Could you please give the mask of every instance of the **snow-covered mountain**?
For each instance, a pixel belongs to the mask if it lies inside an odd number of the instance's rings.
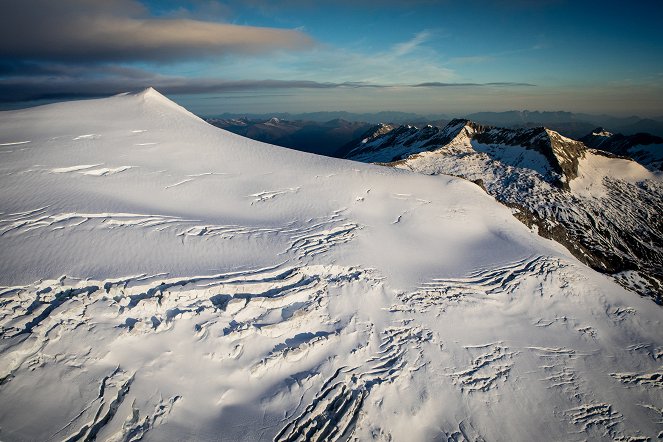
[[[628,157],[638,162],[649,169],[655,172],[663,171],[663,138],[644,133],[625,136],[621,134],[614,134],[607,131],[602,128],[596,128],[590,133],[579,140],[591,148],[599,149],[619,155]]]
[[[577,257],[597,270],[611,274],[626,286],[661,303],[663,294],[663,226],[660,214],[663,210],[663,184],[659,176],[636,162],[599,150],[589,149],[581,142],[566,138],[551,130],[543,128],[521,129],[505,129],[479,125],[468,120],[454,120],[445,128],[400,126],[360,143],[346,157],[360,161],[390,163],[395,166],[427,174],[448,174],[465,178],[478,183],[499,201],[514,209],[516,217],[536,229],[543,236],[554,239],[566,246]],[[595,137],[613,140],[612,145],[623,139],[603,131],[595,131]],[[642,146],[628,144],[622,150],[641,153]],[[653,161],[643,161],[652,169]],[[661,146],[651,145],[648,152]],[[651,158],[634,155],[642,160]]]
[[[514,218],[512,212],[466,180],[445,176],[433,177],[392,168],[316,156],[255,142],[213,127],[150,89],[141,93],[0,113],[0,254],[0,440],[404,440],[643,440],[661,437],[663,337],[660,332],[663,310],[582,264],[560,245],[540,237]],[[534,161],[523,147],[521,156],[501,153],[505,162]],[[578,159],[578,177],[596,163]],[[540,172],[561,178],[552,166]],[[567,164],[555,148],[563,173]]]

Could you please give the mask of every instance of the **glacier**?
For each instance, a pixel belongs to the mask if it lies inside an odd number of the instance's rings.
[[[583,264],[558,243],[543,238],[513,217],[511,211],[469,181],[445,175],[428,176],[394,168],[318,156],[256,142],[213,127],[150,88],[142,92],[0,113],[0,439],[5,440],[149,440],[442,440],[447,441],[578,440],[645,440],[663,437],[663,309]]]

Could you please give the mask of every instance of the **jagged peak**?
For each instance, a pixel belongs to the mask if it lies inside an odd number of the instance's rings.
[[[542,126],[530,128],[514,129],[480,125],[468,119],[454,119],[444,129],[445,133],[455,138],[462,137],[469,137],[483,144],[492,144],[517,145],[536,150],[547,158],[550,164],[560,177],[558,184],[562,187],[568,187],[568,182],[577,176],[578,161],[585,155],[586,147],[583,143],[567,138],[555,131]]]
[[[361,136],[361,140],[360,144],[365,144],[381,136],[394,130],[395,129],[394,125],[383,123],[379,123],[367,131]]]
[[[577,176],[579,159],[585,155],[586,147],[583,143],[563,136],[557,132],[542,126],[529,128],[502,128],[479,124],[467,118],[458,118],[451,120],[444,128],[439,129],[430,125],[417,128],[410,125],[402,125],[395,128],[391,126],[386,131],[386,126],[380,125],[363,137],[361,144],[365,145],[370,142],[370,153],[383,146],[389,148],[399,145],[399,155],[404,156],[414,153],[419,153],[422,149],[433,150],[443,147],[457,151],[472,150],[472,143],[477,142],[486,145],[520,146],[538,151],[547,159],[557,178],[552,177],[560,187],[568,188],[568,182]],[[350,153],[361,151],[362,147],[358,147]]]
[[[470,119],[464,118],[455,118],[450,121],[444,128],[444,130],[455,128],[461,128],[465,127],[473,131],[477,131],[484,132],[492,129],[496,129],[496,126],[487,125],[478,123]]]
[[[475,124],[475,123],[468,119],[464,118],[454,118],[447,124],[445,128],[448,127],[453,127],[471,125]]]
[[[592,136],[601,137],[611,137],[615,134],[611,132],[606,130],[602,127],[598,127],[593,130],[592,130],[591,134]]]
[[[462,136],[472,137],[475,133],[484,131],[492,127],[486,126],[482,126],[471,120],[464,118],[457,118],[450,121],[440,132],[440,136],[449,140]]]
[[[546,128],[544,126],[544,129],[547,134],[550,138],[550,139],[555,140],[573,143],[577,143],[582,144],[582,143],[576,140],[566,137],[560,133],[552,129]]]

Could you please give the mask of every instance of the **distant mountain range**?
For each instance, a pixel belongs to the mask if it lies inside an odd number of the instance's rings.
[[[584,135],[599,126],[607,128],[613,132],[618,132],[628,135],[645,132],[659,136],[663,136],[663,118],[659,119],[641,118],[636,116],[624,117],[615,117],[607,115],[594,115],[568,112],[509,111],[505,112],[483,112],[466,115],[467,119],[482,124],[513,128],[521,128],[537,126],[544,126],[552,129],[568,137],[578,138]]]
[[[296,121],[308,121],[322,123],[337,119],[341,119],[354,122],[364,122],[376,124],[382,122],[390,122],[399,124],[412,123],[421,123],[433,120],[449,120],[452,118],[444,114],[433,114],[425,115],[414,113],[394,111],[385,111],[373,113],[355,113],[344,111],[322,111],[320,112],[298,113],[279,112],[258,114],[256,113],[246,113],[242,114],[232,113],[225,113],[221,114],[204,116],[206,120],[215,119],[238,119],[242,118],[250,120],[254,120],[265,121],[275,117],[283,120]]]
[[[597,127],[603,127],[612,132],[630,135],[644,132],[663,137],[663,116],[652,118],[642,118],[637,116],[623,117],[616,117],[608,115],[595,115],[560,111],[552,112],[526,111],[486,112],[474,113],[460,116],[479,124],[490,125],[508,128],[523,128],[544,126],[556,131],[565,136],[573,138],[582,137]],[[305,121],[311,123],[326,123],[332,120],[341,119],[350,122],[361,122],[371,124],[388,123],[398,125],[410,124],[418,126],[428,124],[435,126],[443,126],[454,118],[445,114],[421,114],[391,111],[372,113],[355,113],[339,111],[337,112],[318,112],[294,114],[290,113],[256,114],[234,114],[228,113],[206,117],[207,121],[243,119],[248,121],[265,122],[274,117],[284,121]]]
[[[285,120],[275,117],[264,120],[255,120],[244,117],[235,119],[210,118],[206,120],[215,126],[252,139],[282,146],[302,151],[337,157],[343,156],[342,147],[371,129],[375,125],[365,122],[353,122],[342,119],[335,119],[321,123],[313,121],[301,120]]]

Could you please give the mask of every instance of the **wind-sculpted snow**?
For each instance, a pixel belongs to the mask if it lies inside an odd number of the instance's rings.
[[[407,326],[391,326],[384,331],[377,353],[365,361],[364,366],[354,367],[341,367],[323,385],[320,392],[298,417],[290,422],[274,437],[276,441],[341,440],[352,435],[363,405],[372,388],[383,383],[390,383],[400,375],[407,365],[405,357],[407,351],[418,350],[417,356],[423,356],[419,343],[431,341],[431,334],[417,326]],[[417,371],[422,365],[407,368],[409,372]]]
[[[656,372],[654,373],[645,373],[641,374],[637,373],[614,373],[611,375],[626,384],[643,385],[647,385],[659,388],[663,388],[663,372]]]
[[[448,440],[653,440],[661,433],[663,339],[661,335],[661,310],[580,263],[563,248],[534,234],[475,185],[456,178],[430,177],[398,170],[306,155],[248,141],[208,126],[154,91],[0,114],[0,142],[32,141],[3,165],[0,232],[0,440],[130,441],[193,440]],[[114,155],[135,166],[121,173],[92,176],[78,172],[116,166]],[[52,169],[87,167],[54,174]]]
[[[367,315],[353,307],[351,297],[385,297],[385,287],[374,271],[334,266],[292,266],[282,263],[271,267],[201,276],[136,275],[101,281],[83,280],[67,277],[2,290],[2,391],[19,404],[41,407],[11,388],[14,384],[25,385],[38,377],[75,373],[82,398],[51,430],[51,438],[74,441],[101,438],[124,440],[146,436],[168,422],[171,412],[211,400],[222,407],[248,396],[259,398],[264,412],[276,413],[281,404],[291,403],[292,409],[268,426],[275,440],[342,440],[380,429],[387,434],[399,431],[376,417],[395,406],[393,394],[411,382],[414,389],[451,391],[462,408],[485,400],[478,396],[499,390],[499,394],[511,399],[516,384],[535,385],[533,395],[542,388],[556,397],[554,405],[568,425],[597,438],[644,434],[642,428],[629,427],[618,407],[608,402],[581,402],[606,397],[617,402],[618,391],[604,395],[583,386],[592,381],[593,364],[581,365],[582,360],[613,357],[621,350],[612,347],[610,355],[602,355],[595,339],[586,340],[573,319],[509,322],[510,333],[499,333],[504,340],[482,344],[461,344],[492,334],[487,323],[466,333],[455,325],[463,305],[445,298],[447,310],[430,316],[429,305],[439,303],[433,295],[429,301],[419,292],[384,298],[381,313]],[[435,279],[434,292],[449,291],[473,297],[468,311],[470,321],[490,312],[520,310],[519,305],[536,303],[549,288],[556,296],[546,296],[552,304],[578,296],[569,285],[583,273],[569,264],[536,256],[496,268],[477,271],[461,278]],[[663,395],[660,386],[660,373],[605,372],[603,376],[660,406]],[[211,382],[214,392],[192,397],[191,379],[181,377],[190,357],[207,370],[223,372],[222,380]],[[560,340],[558,335],[571,333],[579,349],[531,344]],[[406,312],[385,307],[391,297],[411,306]],[[558,323],[557,338],[534,332],[538,326],[551,327]],[[176,341],[185,341],[162,353],[150,347]],[[650,357],[642,353],[637,364],[646,364]],[[408,395],[401,413],[413,406]],[[496,430],[489,422],[484,438]],[[63,386],[49,385],[50,391],[61,391]],[[640,405],[623,403],[628,410]],[[158,440],[166,433],[154,433]],[[540,293],[530,291],[538,285]]]
[[[174,334],[179,322],[185,322],[190,341],[207,343],[207,347],[219,346],[216,351],[199,355],[220,363],[226,358],[241,359],[243,348],[258,340],[263,353],[247,349],[243,363],[251,367],[250,376],[254,378],[269,376],[268,372],[311,356],[315,361],[319,346],[329,347],[348,333],[350,317],[331,318],[328,308],[331,286],[340,287],[361,279],[363,272],[357,269],[318,266],[294,268],[276,266],[272,268],[188,278],[168,278],[164,275],[140,275],[113,280],[78,282],[67,277],[39,282],[29,286],[2,290],[3,308],[0,326],[2,332],[2,381],[7,387],[44,370],[58,371],[66,367],[87,366],[86,370],[101,371],[107,364],[105,355],[109,347],[122,341],[129,342],[140,336]],[[157,423],[155,415],[127,404],[147,399],[132,394],[132,384],[139,383],[163,396],[151,381],[142,377],[142,370],[151,371],[140,362],[128,368],[131,362],[123,362],[102,379],[100,388],[90,382],[89,391],[82,391],[84,397],[90,395],[89,404],[70,418],[69,423],[53,435],[65,440],[88,440],[101,435],[129,440],[129,435],[139,432],[142,436]],[[365,383],[387,380],[384,375],[396,365],[383,354],[366,377]],[[63,346],[61,341],[82,331],[87,335],[85,342],[96,342],[102,346],[89,347],[82,353],[75,353],[87,343],[68,342]],[[176,407],[178,399],[195,400],[183,394],[170,397],[168,408]],[[104,428],[118,412],[123,427]],[[160,410],[159,423],[165,420],[163,399],[151,405]],[[395,344],[389,346],[389,358],[397,358],[398,350]],[[218,354],[224,347],[228,349],[228,355]],[[272,342],[272,350],[268,351],[267,342]],[[98,390],[96,398],[90,396]]]
[[[512,367],[510,360],[514,354],[498,344],[488,344],[477,346],[466,346],[465,349],[479,354],[473,358],[469,368],[450,375],[456,384],[465,392],[487,391],[495,387],[498,380],[505,381]]]
[[[34,230],[45,229],[52,231],[63,229],[70,229],[84,224],[93,225],[98,228],[106,228],[110,229],[128,226],[136,226],[161,229],[170,224],[179,224],[186,221],[174,217],[155,215],[147,215],[124,213],[63,213],[49,214],[47,206],[26,212],[9,214],[0,219],[0,235],[11,234],[15,235],[24,234]]]
[[[197,224],[201,220],[189,220],[171,216],[159,215],[147,215],[124,213],[67,213],[49,214],[47,206],[26,212],[0,215],[0,236],[7,235],[20,236],[36,230],[44,229],[48,231],[69,230],[76,228],[113,230],[111,229],[134,227],[156,232],[167,232],[183,238],[188,237],[218,238],[230,240],[237,236],[241,237],[258,236],[280,236],[289,239],[290,243],[282,255],[295,254],[299,259],[327,252],[336,245],[345,243],[353,239],[355,231],[361,227],[357,223],[348,222],[342,215],[343,210],[337,210],[329,215],[312,219],[300,226],[295,223],[280,227],[253,227],[234,225],[203,225]]]

